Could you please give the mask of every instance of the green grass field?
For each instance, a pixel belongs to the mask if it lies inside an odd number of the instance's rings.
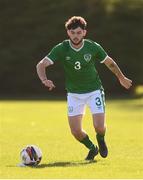
[[[0,174],[0,178],[44,178],[120,178],[143,178],[143,99],[138,99],[134,100],[108,100],[106,103],[107,132],[106,139],[108,143],[109,151],[109,156],[105,160],[98,155],[93,163],[89,163],[83,160],[87,154],[88,150],[81,144],[76,141],[72,136],[70,132],[66,115],[66,101],[0,101]],[[43,158],[40,164],[37,168],[23,167],[17,167],[19,160],[19,152],[26,144],[34,144],[40,147],[43,153]],[[83,126],[92,140],[96,143],[94,130],[92,124],[91,115],[87,107],[86,114],[83,121]]]

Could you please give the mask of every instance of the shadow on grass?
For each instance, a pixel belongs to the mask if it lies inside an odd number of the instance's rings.
[[[69,167],[78,166],[82,166],[90,164],[97,163],[97,161],[95,160],[93,161],[83,161],[79,162],[81,161],[71,162],[54,162],[46,164],[41,164],[37,166],[31,168],[39,168],[40,170],[40,168],[55,167]]]
[[[53,162],[45,164],[41,164],[36,166],[31,166],[27,165],[27,166],[20,164],[22,163],[18,164],[17,163],[17,167],[24,167],[27,168],[25,167],[39,169],[45,168],[60,167],[70,167],[79,166],[83,166],[91,164],[97,163],[97,160],[89,161],[85,161],[81,160],[83,161],[73,161],[69,162],[71,161],[61,162]],[[15,165],[8,165],[5,167],[16,167]]]

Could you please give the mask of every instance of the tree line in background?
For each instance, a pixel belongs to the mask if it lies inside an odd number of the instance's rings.
[[[37,95],[58,94],[60,95],[65,93],[64,84],[64,74],[63,69],[60,64],[57,63],[53,66],[49,67],[48,72],[48,77],[55,82],[56,88],[54,91],[49,93],[46,88],[43,87],[37,76],[36,69],[36,65],[40,59],[42,59],[51,49],[55,45],[67,38],[66,32],[64,28],[64,24],[67,19],[72,16],[75,15],[83,16],[88,22],[88,31],[87,38],[91,39],[102,45],[109,55],[115,60],[126,75],[133,80],[134,87],[142,83],[143,57],[143,1],[141,0],[40,0],[26,0],[22,1],[16,0],[11,1],[7,0],[0,0],[0,22],[1,26],[0,31],[0,82],[1,82],[0,89],[0,96],[4,96],[8,95],[12,96],[19,95]],[[119,84],[111,72],[102,64],[96,64],[106,92],[111,94],[127,93]],[[132,93],[133,89],[129,91]]]

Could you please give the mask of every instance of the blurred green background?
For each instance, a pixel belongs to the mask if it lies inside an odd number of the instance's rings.
[[[118,64],[124,73],[133,80],[133,86],[130,91],[124,90],[110,71],[103,65],[97,63],[97,68],[107,94],[113,95],[128,94],[132,95],[136,86],[142,84],[143,58],[143,0],[21,0],[23,1],[15,0],[0,0],[0,83],[0,97],[31,96],[36,96],[55,95],[53,94],[61,95],[65,94],[64,83],[64,73],[62,67],[58,63],[54,66],[49,67],[48,77],[56,83],[56,89],[52,92],[48,92],[46,88],[42,85],[37,76],[36,69],[36,64],[49,52],[52,47],[67,38],[66,32],[64,28],[64,24],[67,19],[72,16],[75,15],[83,16],[88,22],[88,33],[87,37],[101,44],[108,53]]]

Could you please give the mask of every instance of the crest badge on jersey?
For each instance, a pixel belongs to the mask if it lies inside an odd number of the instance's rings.
[[[90,54],[85,54],[84,57],[85,61],[88,62],[91,60],[92,55]]]

